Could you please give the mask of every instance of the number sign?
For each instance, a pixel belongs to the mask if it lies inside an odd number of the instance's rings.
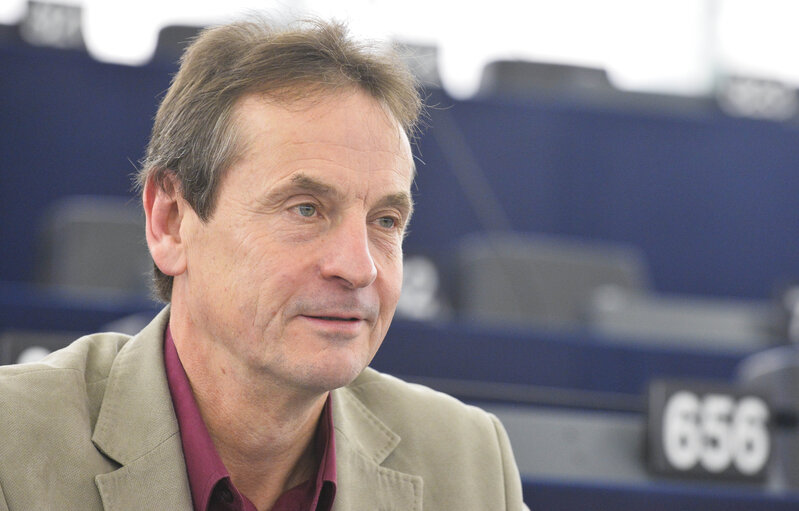
[[[744,392],[732,386],[707,382],[659,381],[650,385],[647,436],[647,458],[649,468],[655,473],[690,477],[763,481],[771,454],[772,444],[770,426],[771,412],[767,403],[762,397]]]

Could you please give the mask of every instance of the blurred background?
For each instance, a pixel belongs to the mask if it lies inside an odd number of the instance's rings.
[[[405,282],[396,320],[373,366],[437,388],[498,413],[509,430],[524,481],[526,502],[534,509],[795,509],[799,502],[799,442],[796,429],[799,382],[795,351],[799,336],[799,30],[799,3],[789,0],[566,0],[465,2],[318,1],[61,0],[57,2],[0,0],[0,364],[33,360],[85,333],[104,329],[135,333],[160,307],[148,294],[150,260],[143,240],[143,217],[130,181],[145,148],[153,116],[186,44],[202,27],[259,12],[286,21],[308,14],[346,20],[355,34],[398,47],[419,79],[428,106],[424,128],[414,148],[417,160],[416,211],[406,243]],[[664,379],[721,383],[765,395],[774,410],[769,426],[775,451],[761,480],[744,482],[666,477],[653,470],[646,446],[652,414],[651,383]]]

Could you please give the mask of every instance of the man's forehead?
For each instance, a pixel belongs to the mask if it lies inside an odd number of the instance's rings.
[[[307,88],[307,94],[296,94],[284,95],[279,91],[266,93],[260,92],[246,93],[236,101],[232,110],[232,122],[242,128],[242,124],[250,125],[260,119],[256,124],[274,128],[276,133],[286,133],[286,130],[276,131],[282,127],[268,122],[270,117],[288,119],[299,125],[305,124],[310,127],[324,118],[331,116],[349,116],[353,117],[352,127],[360,127],[364,131],[387,128],[401,145],[406,146],[410,151],[410,139],[402,125],[386,104],[360,88],[352,87],[334,89],[316,88]],[[361,108],[353,108],[353,103],[357,103]],[[368,112],[362,105],[369,105]],[[303,134],[307,130],[300,130],[298,134]],[[366,114],[360,118],[356,118],[360,114]]]
[[[320,95],[287,103],[257,94],[248,94],[237,101],[233,120],[239,157],[245,159],[254,158],[266,163],[294,166],[300,161],[323,163],[327,160],[346,165],[350,163],[359,170],[388,170],[407,183],[409,188],[415,174],[414,159],[409,140],[399,123],[382,105],[367,94],[350,91]],[[285,168],[289,172],[301,169],[300,165],[293,169]]]

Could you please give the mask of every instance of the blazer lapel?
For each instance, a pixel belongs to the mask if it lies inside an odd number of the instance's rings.
[[[121,465],[118,470],[96,476],[95,480],[106,510],[154,509],[191,510],[192,504],[179,432],[164,369],[163,352],[163,336],[169,316],[168,306],[139,334],[128,342],[119,353],[112,367],[94,431],[93,442],[106,455]]]
[[[376,509],[383,511],[421,511],[423,481],[421,476],[403,473],[381,465],[400,443],[400,437],[391,430],[345,387],[334,391],[332,400],[336,447],[337,491],[333,511],[372,511]]]

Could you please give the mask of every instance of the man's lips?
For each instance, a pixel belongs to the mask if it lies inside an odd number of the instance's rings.
[[[352,338],[360,333],[365,325],[365,321],[359,317],[338,315],[321,314],[307,315],[304,314],[299,316],[307,324],[320,331],[337,337],[342,336],[346,338]]]
[[[350,322],[354,322],[361,321],[363,318],[356,316],[339,315],[313,314],[303,314],[302,316],[307,318],[321,320],[329,321]]]
[[[361,323],[373,324],[378,320],[380,312],[379,302],[351,297],[345,297],[337,299],[321,297],[316,300],[298,300],[290,304],[286,311],[286,317],[297,317],[334,324]]]

